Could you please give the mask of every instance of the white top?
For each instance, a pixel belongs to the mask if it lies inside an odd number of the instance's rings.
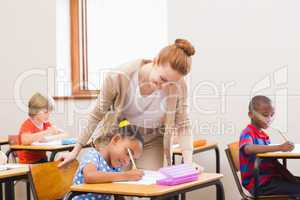
[[[165,112],[166,108],[165,93],[161,90],[156,90],[151,94],[147,96],[142,96],[140,92],[138,81],[138,71],[133,75],[133,79],[130,82],[129,89],[128,89],[123,110],[121,117],[127,119],[130,123],[130,124],[145,128],[157,128],[161,125],[160,122]]]

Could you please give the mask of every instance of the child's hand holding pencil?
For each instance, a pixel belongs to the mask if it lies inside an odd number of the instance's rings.
[[[139,180],[143,177],[144,173],[142,170],[138,170],[136,166],[130,149],[128,147],[128,152],[130,159],[132,163],[132,170],[130,170],[126,172],[125,173],[126,179],[129,181],[135,181]]]
[[[281,151],[286,152],[292,151],[294,148],[295,147],[293,143],[288,141],[284,142],[283,144],[279,145]]]
[[[142,178],[144,174],[145,173],[141,170],[135,169],[130,170],[125,172],[123,172],[124,174],[124,180],[127,181],[137,181],[141,179],[142,179]]]

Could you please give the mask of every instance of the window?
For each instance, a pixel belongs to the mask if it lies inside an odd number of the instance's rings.
[[[137,58],[153,58],[163,46],[167,45],[167,14],[166,10],[167,4],[167,0],[77,0],[69,0],[70,17],[70,53],[71,57],[70,61],[71,69],[71,91],[72,95],[86,95],[95,94],[98,92],[101,76],[101,71],[113,68],[121,64]]]

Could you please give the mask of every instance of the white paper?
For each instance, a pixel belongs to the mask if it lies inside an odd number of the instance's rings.
[[[293,151],[290,152],[294,153],[300,153],[300,144],[295,144],[295,149],[294,147]]]
[[[33,142],[32,145],[35,146],[51,146],[58,145],[62,145],[62,141],[60,140],[52,140],[54,141],[44,142]]]
[[[10,163],[8,164],[0,165],[0,171],[8,170],[11,169],[22,168],[28,166],[27,164],[16,164]]]
[[[166,176],[159,172],[158,171],[144,170],[144,175],[142,179],[138,181],[129,181],[115,182],[118,183],[135,184],[147,185],[156,184],[156,181],[161,179],[166,178]]]

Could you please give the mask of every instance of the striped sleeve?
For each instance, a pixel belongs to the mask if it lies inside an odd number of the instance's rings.
[[[243,150],[243,153],[245,153],[244,150],[245,146],[246,146],[250,144],[254,144],[253,139],[253,138],[250,133],[246,132],[247,133],[243,133],[240,138],[239,147],[242,152]]]

